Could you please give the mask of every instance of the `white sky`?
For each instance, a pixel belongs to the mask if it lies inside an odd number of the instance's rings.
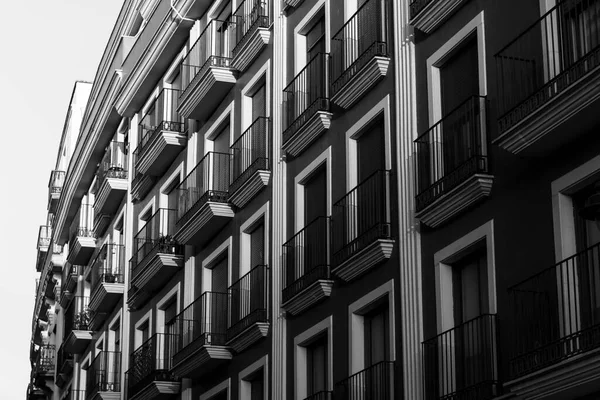
[[[0,0],[0,9],[0,111],[0,251],[2,278],[0,282],[0,302],[4,314],[0,328],[0,396],[2,400],[24,400],[30,373],[29,354],[32,311],[34,300],[35,280],[39,275],[35,270],[37,237],[39,226],[45,223],[49,175],[56,160],[56,154],[71,94],[75,80],[92,81],[123,0]]]

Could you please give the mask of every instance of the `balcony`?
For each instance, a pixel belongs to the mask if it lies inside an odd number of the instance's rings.
[[[416,28],[426,33],[430,33],[436,29],[460,7],[465,1],[463,0],[411,0],[409,7],[410,9],[410,23]]]
[[[198,378],[208,373],[217,367],[231,360],[232,354],[226,345],[227,337],[228,311],[228,293],[205,292],[171,321],[167,326],[167,332],[172,333],[173,343],[172,347],[173,352],[172,367],[171,371],[174,375],[184,378]]]
[[[130,261],[130,289],[128,295],[128,304],[131,309],[135,310],[142,306],[154,293],[162,288],[183,266],[184,247],[173,238],[177,210],[165,209],[160,208],[152,216],[134,237],[134,247],[133,255]]]
[[[233,14],[231,20],[233,30],[232,35],[232,67],[243,73],[260,54],[269,42],[271,34],[270,29],[271,22],[270,15],[271,5],[269,1],[259,0],[244,0]]]
[[[112,216],[117,210],[127,191],[127,156],[124,142],[112,141],[107,148],[96,173],[96,178],[94,190],[95,195],[94,212],[94,229],[99,235],[103,234],[107,226],[102,226],[102,231],[101,233],[98,224],[103,221],[102,216]]]
[[[55,292],[54,290],[58,282],[56,279],[54,279],[52,274],[49,274],[45,286],[44,295],[47,299],[52,300],[59,300],[55,298]]]
[[[133,203],[143,200],[152,188],[157,180],[157,178],[149,175],[145,175],[139,172],[135,169],[141,148],[137,148],[133,151],[132,158],[134,169],[134,176],[132,180],[131,187],[131,193]],[[103,223],[108,225],[108,221],[106,219]]]
[[[513,153],[538,156],[548,154],[594,128],[600,99],[600,40],[597,33],[600,26],[600,21],[597,17],[597,4],[595,0],[562,1],[495,55],[497,75],[499,117],[498,121],[499,135],[492,142]]]
[[[54,345],[45,345],[40,348],[34,366],[34,377],[36,386],[41,388],[47,385],[54,380],[56,350]]]
[[[183,91],[179,99],[178,112],[187,119],[193,119],[204,121],[208,119],[236,82],[236,72],[232,65],[230,43],[234,36],[232,23],[226,21],[212,20],[206,27],[183,60],[181,66],[181,73],[183,80]]]
[[[60,196],[65,180],[65,171],[53,170],[51,174],[48,187],[49,187],[48,210],[49,213],[55,214],[58,204]]]
[[[86,265],[89,261],[96,248],[96,235],[93,229],[93,220],[94,216],[92,205],[86,204],[82,204],[79,210],[75,216],[71,225],[70,231],[69,248],[69,253],[67,259],[71,264]]]
[[[423,342],[424,384],[425,399],[473,399],[486,400],[491,399],[501,394],[501,386],[498,376],[498,357],[497,320],[496,315],[487,314],[473,319],[444,332],[431,339]]]
[[[415,140],[416,166],[416,216],[425,224],[433,228],[437,227],[481,201],[490,195],[494,177],[490,172],[487,148],[487,103],[485,97],[473,96],[452,111]]]
[[[512,380],[505,385],[518,395],[534,388],[541,393],[559,393],[561,389],[568,387],[581,389],[585,386],[600,389],[600,316],[598,305],[598,276],[600,276],[600,242],[513,286],[508,290],[513,319],[511,326],[512,349],[509,361],[509,375]],[[572,393],[560,393],[560,398],[572,398]]]
[[[147,176],[158,177],[162,176],[183,149],[187,144],[187,126],[185,120],[177,111],[180,94],[179,90],[163,88],[144,116],[139,124],[140,137],[135,153],[134,166],[137,180],[139,174]],[[135,185],[132,181],[132,190]]]
[[[84,296],[75,296],[65,312],[64,321],[64,350],[74,354],[82,354],[92,339],[92,332],[89,325],[91,314],[88,306],[89,302],[89,298]]]
[[[393,361],[382,361],[351,376],[336,384],[334,390],[334,398],[348,400],[392,400],[396,399],[395,394],[395,366]]]
[[[268,186],[271,175],[270,153],[271,133],[271,123],[270,118],[264,117],[258,117],[252,124],[230,147],[232,153],[231,178],[229,188],[229,201],[237,207],[242,208],[256,196],[264,187]]]
[[[86,400],[119,400],[121,392],[121,352],[114,352],[100,351],[91,363],[87,371],[86,378]]]
[[[38,256],[36,264],[36,268],[37,272],[41,272],[43,268],[46,257],[47,252],[51,242],[52,234],[51,226],[45,225],[44,226],[40,226],[37,243]]]
[[[67,309],[70,302],[72,298],[78,283],[79,277],[83,274],[84,266],[74,265],[67,262],[64,269],[63,273],[61,289],[60,300],[59,300],[61,308]]]
[[[391,221],[389,201],[390,195],[390,179],[391,171],[379,170],[368,177],[356,187],[334,204],[332,219],[332,248],[333,252],[332,259],[333,268],[332,273],[344,281],[349,282],[367,272],[377,265],[390,257],[395,243],[391,236]]]
[[[168,398],[179,393],[181,388],[181,383],[180,378],[170,372],[171,367],[171,363],[173,336],[166,334],[156,333],[131,354],[130,359],[130,368],[125,374],[125,382],[127,382],[127,393],[125,398],[129,400],[138,399],[154,399],[159,400]]]
[[[344,109],[349,109],[375,87],[378,82],[386,76],[390,60],[387,43],[387,20],[387,0],[367,0],[333,37],[331,43],[331,101],[336,105]]]
[[[65,351],[65,347],[64,342],[59,348],[57,354],[57,358],[56,369],[57,367],[55,382],[58,387],[63,388],[65,384],[69,381],[73,371],[74,363],[73,354],[69,352]]]
[[[329,54],[319,53],[310,60],[303,70],[299,72],[283,91],[283,142],[282,149],[288,154],[294,157],[299,155],[329,128],[332,117],[330,110],[328,73],[329,69]]]
[[[229,202],[229,189],[231,154],[225,153],[208,152],[199,162],[183,181],[177,186],[178,200],[177,220],[175,240],[182,244],[200,246],[205,244],[233,218],[234,212]]]
[[[283,245],[283,277],[282,308],[292,315],[297,315],[329,297],[332,291],[333,283],[330,271],[330,217],[319,217],[310,223]]]
[[[108,316],[114,309],[121,299],[124,291],[125,251],[124,246],[119,244],[107,243],[101,249],[92,264],[92,273],[91,293],[89,307],[92,313],[90,324],[91,330],[99,330]]]
[[[269,268],[265,265],[260,265],[255,267],[249,272],[228,288],[229,300],[230,323],[226,333],[227,339],[227,345],[231,347],[235,352],[239,353],[246,349],[259,340],[268,335],[270,324],[268,312],[269,292]]]

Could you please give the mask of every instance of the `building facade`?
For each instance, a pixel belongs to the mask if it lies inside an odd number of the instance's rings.
[[[27,399],[309,399],[313,400],[422,398],[421,312],[419,235],[412,205],[414,197],[412,141],[416,138],[413,37],[408,3],[386,0],[304,0],[268,1],[125,0],[91,86],[74,102],[81,114],[69,114],[56,168],[52,175],[47,225],[40,232],[37,267],[40,274],[32,325],[31,376]]]
[[[599,1],[510,1],[494,2],[476,1],[411,1],[410,19],[415,29],[415,60],[418,137],[414,142],[416,198],[415,213],[420,222],[422,270],[424,396],[428,399],[454,398],[593,399],[600,397],[597,363],[596,309],[598,288],[597,213],[598,146],[595,131],[597,125],[599,17]]]

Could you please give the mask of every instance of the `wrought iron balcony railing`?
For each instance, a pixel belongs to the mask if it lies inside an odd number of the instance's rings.
[[[579,354],[585,353],[600,347],[600,308],[597,294],[599,289],[598,278],[600,274],[600,242],[509,288],[509,297],[512,308],[513,323],[509,325],[514,329],[511,343],[513,347],[510,362],[510,377],[515,378],[542,369]]]
[[[390,238],[391,234],[389,202],[390,190],[390,177],[391,171],[385,170],[379,170],[368,177],[333,205],[332,224],[332,265],[336,267],[378,239]]]
[[[500,394],[500,387],[498,367],[499,349],[497,345],[497,322],[496,315],[486,314],[466,322],[440,334],[433,338],[423,342],[424,382],[425,398],[429,400],[438,399],[490,399]]]
[[[258,117],[252,124],[230,147],[232,152],[231,181],[228,192],[233,193],[241,186],[258,170],[270,170],[270,141],[271,123],[270,118],[264,117]]]
[[[508,130],[577,83],[583,77],[600,66],[600,20],[598,16],[598,0],[562,0],[549,11],[496,54],[499,119],[499,135]]]
[[[185,119],[181,117],[177,111],[179,101],[180,91],[176,89],[163,88],[160,92],[139,123],[139,129],[140,135],[135,152],[134,167],[147,150],[154,139],[158,136],[161,131],[166,131],[177,132],[183,134],[187,133],[187,128]]]
[[[209,152],[200,160],[196,166],[176,188],[178,194],[177,227],[183,226],[194,214],[199,209],[208,202],[217,202],[226,203],[228,200],[229,190],[230,172],[231,154],[225,153]]]
[[[121,352],[114,352],[102,351],[97,354],[87,371],[86,378],[86,393],[90,396],[95,393],[100,392],[113,392],[117,393],[121,391]]]
[[[334,390],[334,399],[357,400],[393,400],[394,390],[394,374],[395,366],[393,361],[382,361],[347,378],[336,384]]]
[[[180,96],[184,97],[196,84],[210,67],[218,67],[231,68],[231,43],[235,36],[232,31],[233,25],[228,21],[212,20],[206,27],[192,46],[181,64],[182,86],[184,89]]]
[[[330,237],[329,233],[330,229],[330,217],[318,217],[295,235],[283,245],[283,286],[282,299],[284,303],[286,302],[318,280],[325,279],[330,279],[329,249]]]
[[[51,198],[53,194],[60,194],[62,190],[65,180],[65,175],[66,175],[65,171],[53,170],[50,177],[49,182],[49,194]]]
[[[92,263],[92,275],[91,292],[93,293],[97,286],[102,283],[124,283],[125,252],[125,248],[123,245],[111,243],[107,243],[103,245],[95,259]]]
[[[41,346],[37,355],[36,364],[36,373],[43,375],[49,375],[54,373],[55,367],[55,363],[56,349],[54,345],[45,345]]]
[[[89,204],[82,204],[72,222],[70,229],[70,238],[69,242],[72,248],[75,237],[86,237],[95,238],[95,233],[93,228],[94,224],[94,214],[93,205]]]
[[[160,208],[156,211],[134,237],[134,243],[135,247],[133,253],[130,263],[131,272],[130,276],[134,279],[140,271],[138,268],[143,261],[159,253],[163,253],[175,255],[183,255],[183,246],[177,243],[173,238],[175,231],[175,226],[177,210]]]
[[[307,121],[319,111],[329,111],[330,104],[328,71],[329,69],[329,54],[325,53],[317,53],[307,64],[294,78],[283,91],[283,143],[287,142]]]
[[[64,326],[65,338],[72,330],[81,331],[85,331],[89,330],[89,324],[91,316],[91,312],[88,306],[89,302],[89,297],[85,296],[74,296],[74,297],[65,313]]]
[[[127,394],[126,398],[130,399],[137,394],[150,383],[154,381],[168,381],[175,382],[180,380],[178,378],[169,373],[173,351],[171,346],[174,342],[170,334],[156,333],[130,355],[130,368],[125,374],[125,380],[127,383]]]
[[[171,346],[174,355],[178,358],[183,359],[190,355],[196,349],[205,345],[225,345],[228,320],[228,294],[216,292],[205,292],[175,317],[167,323],[166,328],[173,342]],[[194,342],[194,346],[190,345]]]
[[[331,97],[342,89],[373,57],[379,56],[388,57],[386,5],[387,0],[367,0],[333,37],[331,43],[331,80],[332,84]]]
[[[104,181],[109,178],[122,179],[127,179],[127,154],[126,147],[124,142],[112,141],[105,150],[105,153],[96,173],[95,190],[96,193]]]
[[[227,330],[227,340],[234,338],[255,323],[269,322],[269,318],[267,308],[268,302],[269,274],[269,268],[265,265],[260,265],[255,267],[228,288],[230,320],[229,327]]]
[[[271,22],[270,17],[271,13],[270,9],[271,5],[268,0],[243,0],[231,17],[232,29],[233,30],[231,39],[232,57],[234,57],[247,42],[254,31],[259,28],[268,28]]]
[[[52,231],[50,226],[46,225],[44,226],[40,226],[37,247],[38,251],[46,252],[50,244],[52,235]]]
[[[305,398],[304,400],[332,400],[334,399],[332,391],[321,391],[316,393],[315,393]]]
[[[415,140],[416,165],[415,165],[417,189],[416,204],[416,210],[421,211],[441,197],[446,194],[477,173],[489,173],[489,165],[487,153],[487,124],[486,107],[487,101],[485,97],[472,96],[445,116],[438,122]]]

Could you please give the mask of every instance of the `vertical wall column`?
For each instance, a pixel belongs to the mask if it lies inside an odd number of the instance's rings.
[[[286,400],[286,321],[281,312],[281,299],[282,246],[285,241],[286,223],[286,197],[285,193],[286,181],[286,165],[281,158],[282,118],[281,106],[282,102],[282,93],[286,80],[286,39],[286,18],[281,9],[282,1],[273,1],[273,15],[278,17],[274,19],[272,36],[273,44],[272,71],[273,76],[272,95],[272,157],[273,163],[272,180],[273,184],[272,195],[272,243],[271,247],[272,255],[271,277],[272,291],[272,332],[271,399]]]
[[[422,389],[422,366],[421,343],[423,339],[422,322],[422,291],[420,241],[420,236],[414,214],[414,200],[415,196],[414,179],[413,141],[417,136],[416,115],[415,60],[415,50],[413,30],[409,23],[409,12],[408,1],[393,1],[393,25],[401,29],[393,29],[395,50],[394,54],[396,91],[395,92],[397,141],[396,146],[398,164],[397,169],[399,232],[398,244],[399,248],[400,288],[400,309],[402,344],[403,398],[417,400],[423,398]]]

